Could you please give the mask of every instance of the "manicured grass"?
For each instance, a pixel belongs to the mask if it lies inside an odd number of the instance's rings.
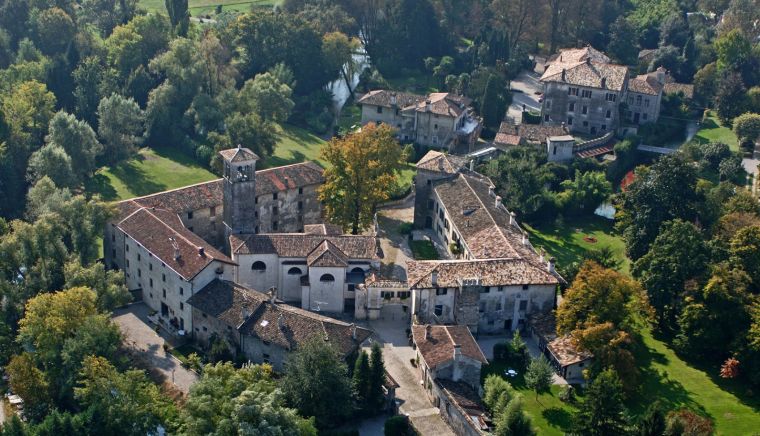
[[[319,162],[321,166],[325,166],[325,162],[319,157],[321,147],[326,143],[323,139],[304,129],[291,125],[286,124],[277,128],[277,134],[278,140],[273,155],[265,159],[262,163],[261,168],[268,168],[302,162],[310,160]]]
[[[539,435],[555,435],[560,436],[570,431],[574,414],[577,410],[576,405],[562,402],[559,398],[560,386],[552,386],[550,391],[536,396],[535,392],[527,388],[525,384],[523,371],[518,371],[517,377],[505,377],[504,372],[512,367],[506,363],[494,361],[482,368],[481,374],[483,379],[490,374],[497,374],[510,383],[516,392],[521,395],[524,410],[531,418],[532,423]]]
[[[757,434],[760,427],[760,402],[756,397],[752,397],[747,386],[735,381],[721,379],[718,375],[718,368],[711,368],[707,371],[690,365],[679,357],[663,342],[654,337],[648,329],[642,331],[643,345],[635,353],[637,367],[641,372],[641,395],[633,400],[629,406],[634,414],[641,414],[654,399],[659,399],[668,410],[687,407],[713,420],[718,435],[742,435]]]
[[[716,115],[713,111],[708,111],[705,116],[696,135],[693,140],[700,143],[719,142],[727,144],[734,151],[741,151],[737,137],[729,126],[722,126]]]
[[[622,264],[621,272],[629,273],[630,263],[625,254],[625,244],[622,238],[615,233],[612,221],[596,216],[571,219],[567,218],[561,223],[553,222],[539,223],[535,227],[524,224],[525,229],[530,233],[530,241],[536,248],[541,247],[557,260],[557,265],[565,265],[580,260],[585,252],[606,247],[610,247]]]
[[[411,241],[410,246],[415,260],[435,260],[439,259],[438,253],[432,242],[425,240],[421,240],[419,241]]]
[[[154,193],[215,179],[215,175],[178,150],[166,148],[155,149],[149,148],[142,148],[136,157],[113,167],[105,167],[98,171],[94,177],[87,182],[85,187],[88,192],[100,194],[103,199],[109,201],[121,200]]]

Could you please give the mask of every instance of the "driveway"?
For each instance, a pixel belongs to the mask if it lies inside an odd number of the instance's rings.
[[[407,324],[390,321],[377,320],[368,322],[370,327],[374,332],[373,339],[379,341],[383,347],[383,355],[386,369],[400,386],[396,390],[396,397],[400,404],[399,409],[400,413],[408,416],[420,435],[454,436],[452,429],[440,417],[438,408],[433,407],[427,398],[426,392],[420,383],[421,378],[417,369],[411,366],[410,360],[415,358],[415,352],[410,345],[406,334]]]
[[[171,340],[162,330],[160,335],[155,330],[155,325],[148,320],[150,310],[146,304],[141,302],[132,304],[126,307],[115,310],[112,319],[119,326],[124,337],[124,343],[142,357],[150,367],[156,369],[164,376],[166,380],[172,382],[178,389],[187,394],[191,385],[198,379],[197,374],[183,367],[178,359],[164,351],[164,344]]]
[[[525,70],[520,73],[510,84],[510,88],[512,91],[512,102],[508,110],[508,116],[518,123],[520,122],[523,108],[523,104],[528,111],[529,110],[540,112],[541,105],[538,101],[539,96],[535,92],[543,90],[539,80],[541,76],[534,72]]]

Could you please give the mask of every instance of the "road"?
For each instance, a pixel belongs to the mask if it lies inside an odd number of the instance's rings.
[[[752,175],[751,182],[754,185],[748,188],[754,193],[757,194],[757,185],[756,181],[758,180],[758,165],[760,165],[760,151],[757,144],[756,147],[751,158],[743,157],[743,166],[745,170],[748,174]]]
[[[539,96],[535,92],[543,89],[539,81],[540,77],[536,72],[522,71],[510,84],[513,99],[508,111],[508,116],[519,123],[521,119],[523,104],[527,110],[540,112],[541,105],[538,101]]]
[[[150,310],[144,303],[136,303],[114,311],[113,320],[119,326],[124,337],[124,342],[138,353],[140,357],[145,358],[149,366],[160,371],[167,381],[172,382],[178,389],[187,394],[191,385],[198,379],[197,374],[183,367],[180,361],[170,354],[164,351],[164,345],[168,340],[154,331],[154,325],[149,322],[147,317]]]

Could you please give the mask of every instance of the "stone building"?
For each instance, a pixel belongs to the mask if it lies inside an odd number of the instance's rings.
[[[547,144],[548,138],[558,136],[568,135],[569,129],[564,124],[556,125],[548,125],[522,124],[514,125],[507,121],[503,121],[500,125],[499,130],[494,139],[494,145],[504,150],[519,145],[537,145],[542,146]]]
[[[274,294],[264,294],[226,280],[214,280],[190,298],[189,302],[192,307],[193,327],[193,335],[202,346],[209,346],[213,337],[227,341],[231,350],[242,353],[249,360],[256,363],[270,363],[277,372],[282,372],[288,355],[302,344],[317,337],[334,346],[344,358],[354,355],[362,344],[372,333],[367,329],[285,304],[275,298]]]
[[[462,325],[449,326],[415,325],[412,329],[412,337],[416,350],[421,383],[424,387],[429,400],[438,408],[442,417],[458,435],[481,435],[488,433],[490,420],[480,400],[480,387],[481,367],[488,362],[467,327]]]
[[[187,300],[214,279],[233,280],[239,275],[237,263],[226,254],[225,233],[240,240],[246,236],[274,230],[303,233],[311,224],[322,223],[321,206],[317,197],[317,189],[323,181],[322,168],[312,162],[256,171],[257,156],[243,147],[221,152],[224,161],[224,175],[222,179],[119,202],[116,206],[117,214],[104,228],[104,252],[107,266],[124,271],[127,288],[139,296],[152,309],[158,313],[160,322],[172,332],[179,334],[192,330],[192,313]]]
[[[592,134],[604,133],[615,130],[620,123],[618,106],[624,99],[628,84],[628,67],[611,64],[608,58],[592,48],[588,47],[584,49],[563,50],[548,66],[540,79],[544,87],[544,99],[542,103],[542,125],[566,125],[571,131]]]
[[[465,167],[463,161],[458,158],[431,151],[419,161],[415,185],[417,193],[414,218],[415,227],[427,230],[437,242],[447,250],[452,260],[407,262],[407,283],[412,294],[412,314],[419,323],[451,323],[468,325],[473,332],[495,332],[522,327],[530,313],[552,310],[555,303],[555,289],[562,279],[555,270],[553,260],[546,258],[533,248],[525,231],[520,228],[515,215],[506,209],[489,179]]]
[[[528,332],[538,345],[539,349],[544,355],[558,374],[571,384],[585,384],[584,370],[589,368],[593,362],[593,354],[579,349],[575,346],[570,335],[558,336],[556,332],[556,320],[553,312],[537,313],[531,317],[528,324]]]
[[[379,276],[378,271],[371,271],[363,283],[356,287],[354,314],[356,320],[375,320],[379,319],[400,321],[398,322],[409,323],[411,312],[411,292],[406,281],[402,281],[394,278],[386,278]]]
[[[542,103],[542,125],[566,125],[571,131],[592,134],[603,134],[623,126],[625,131],[634,130],[636,126],[657,121],[661,107],[662,94],[681,92],[687,97],[693,93],[693,86],[676,83],[662,67],[650,73],[630,78],[628,67],[611,63],[609,58],[599,51],[589,46],[583,48],[562,50],[548,61],[545,71],[540,80],[544,87],[544,99]]]
[[[378,251],[375,237],[371,236],[335,234],[326,226],[307,226],[308,233],[278,233],[247,235],[235,235],[231,236],[232,258],[238,266],[235,273],[235,281],[250,288],[265,290],[276,287],[278,298],[306,309],[331,313],[354,312],[357,285],[364,283],[365,275],[378,258]]]
[[[387,124],[397,129],[397,137],[403,141],[410,141],[434,148],[463,149],[469,152],[477,141],[482,127],[480,119],[475,116],[468,98],[449,93],[432,93],[426,96],[383,90],[375,90],[367,93],[357,101],[362,110],[362,125],[372,122],[378,124]]]

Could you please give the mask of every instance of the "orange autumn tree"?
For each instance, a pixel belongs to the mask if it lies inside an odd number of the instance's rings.
[[[387,125],[377,125],[370,123],[363,127],[361,131],[350,134],[343,138],[333,138],[322,148],[321,155],[329,164],[324,173],[325,181],[319,191],[319,197],[324,206],[328,220],[353,234],[357,234],[368,227],[371,223],[378,204],[389,199],[392,193],[398,189],[399,175],[405,164],[407,155],[395,138],[393,129]]]

